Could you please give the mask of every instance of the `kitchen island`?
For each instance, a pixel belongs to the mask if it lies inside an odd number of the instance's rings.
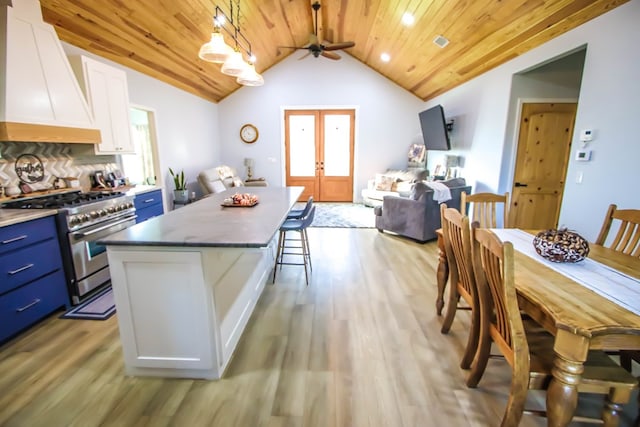
[[[302,192],[303,187],[251,187],[250,192],[258,196],[260,202],[252,207],[222,207],[223,200],[236,192],[232,190],[212,195],[182,208],[154,218],[102,239],[99,243],[106,244],[127,375],[217,379],[221,377],[261,293],[274,263],[278,229]],[[248,189],[239,188],[238,192],[248,192]]]

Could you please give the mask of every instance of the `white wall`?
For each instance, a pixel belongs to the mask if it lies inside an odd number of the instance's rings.
[[[161,171],[158,184],[164,187],[165,200],[171,201],[174,187],[168,168],[179,170],[184,169],[190,191],[201,193],[196,180],[197,174],[202,170],[219,163],[221,158],[219,140],[218,105],[198,97],[153,78],[63,42],[63,48],[68,55],[85,55],[123,70],[127,73],[130,102],[154,110],[156,119],[159,157]]]
[[[640,73],[640,50],[637,45],[640,38],[640,0],[633,0],[617,8],[426,103],[425,107],[441,103],[447,116],[456,118],[457,141],[451,154],[459,153],[465,156],[464,176],[473,184],[480,182],[490,191],[508,191],[512,183],[500,183],[502,164],[512,165],[514,137],[507,133],[512,79],[513,75],[555,57],[561,56],[586,44],[587,48],[570,162],[559,224],[572,228],[591,241],[596,237],[609,203],[615,203],[622,208],[640,208],[639,197],[632,189],[640,180],[638,161],[640,157],[640,146],[636,125],[640,116],[640,85],[637,80]],[[590,147],[594,150],[592,162],[574,162],[575,152],[580,148],[579,129],[593,128],[596,136]],[[583,173],[583,184],[577,184],[574,179],[579,171]],[[502,159],[505,151],[510,158]]]
[[[342,59],[337,61],[309,56],[303,60],[297,60],[304,53],[295,53],[263,74],[265,81],[264,87],[243,87],[219,103],[222,161],[236,168],[244,177],[243,159],[248,156],[256,160],[254,175],[264,177],[273,185],[284,185],[283,158],[283,109],[288,108],[332,108],[345,106],[356,109],[356,137],[354,198],[360,200],[360,190],[365,187],[367,180],[388,168],[406,168],[408,149],[419,130],[418,113],[423,105],[422,101],[345,53],[341,53]],[[253,144],[244,144],[239,137],[239,130],[243,123],[252,123],[259,128],[259,140]]]

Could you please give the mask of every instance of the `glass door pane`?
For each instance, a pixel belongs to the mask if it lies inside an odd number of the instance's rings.
[[[290,157],[288,161],[290,168],[290,176],[303,177],[314,177],[316,173],[315,120],[315,115],[292,115],[289,122],[290,150]]]
[[[350,137],[351,133],[350,124],[350,115],[328,114],[324,116],[324,151],[323,155],[324,161],[324,176],[349,176],[351,160],[350,157]]]

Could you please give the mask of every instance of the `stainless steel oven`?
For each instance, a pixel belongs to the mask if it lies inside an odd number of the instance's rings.
[[[136,224],[136,214],[132,212],[119,217],[80,230],[68,233],[68,239],[75,279],[74,288],[78,301],[85,295],[110,279],[106,250],[105,246],[96,243],[99,239]]]
[[[66,193],[24,198],[1,205],[7,208],[30,209],[57,209],[57,226],[66,279],[72,303],[77,304],[99,287],[106,285],[110,280],[106,248],[96,243],[100,239],[112,233],[122,230],[135,224],[136,214],[132,196],[117,192],[94,192],[82,193],[77,190]]]

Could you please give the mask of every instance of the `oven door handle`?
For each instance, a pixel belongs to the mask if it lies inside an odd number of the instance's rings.
[[[85,237],[94,234],[112,227],[129,221],[137,218],[137,215],[132,215],[134,216],[131,216],[116,222],[110,223],[101,227],[92,230],[88,232],[81,232],[73,233],[74,237]]]

